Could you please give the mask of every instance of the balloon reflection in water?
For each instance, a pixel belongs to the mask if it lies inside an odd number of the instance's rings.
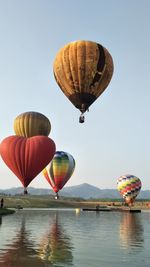
[[[52,264],[60,264],[64,263],[71,267],[73,258],[72,253],[72,246],[70,238],[67,235],[65,231],[62,227],[59,220],[57,213],[55,219],[54,217],[54,222],[51,227],[49,232],[47,232],[41,241],[39,253],[40,258],[46,262],[50,262]]]
[[[141,218],[141,214],[135,214],[129,213],[127,212],[123,213],[122,214],[120,228],[120,238],[123,248],[127,248],[130,247],[135,248],[144,246],[143,245],[144,240],[143,233],[143,228]]]
[[[20,229],[16,234],[16,238],[15,236],[14,242],[8,245],[10,247],[7,249],[5,249],[5,254],[1,255],[0,260],[0,267],[32,267],[34,266],[39,267],[43,267],[43,262],[38,258],[40,257],[34,257],[37,255],[37,251],[32,247],[34,247],[34,243],[30,240],[29,242],[30,232],[27,232],[25,228],[25,221],[23,218],[22,224]]]

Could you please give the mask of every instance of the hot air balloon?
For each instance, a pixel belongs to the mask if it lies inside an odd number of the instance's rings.
[[[134,204],[135,199],[139,193],[142,186],[140,179],[133,175],[122,175],[117,181],[117,186],[118,190],[124,199],[126,203],[130,206]]]
[[[48,164],[52,159],[55,153],[55,144],[53,140],[46,136],[36,136],[28,138],[17,136],[9,136],[2,141],[0,145],[0,153],[2,158],[5,163],[11,170],[19,179],[24,187],[24,193],[28,193],[26,189],[27,187],[30,183]]]
[[[113,60],[107,49],[100,44],[90,41],[79,40],[79,41],[72,42],[63,47],[57,54],[55,59],[53,68],[56,81],[59,86],[68,99],[70,100],[75,107],[81,111],[81,115],[78,122],[84,123],[84,113],[88,110],[90,105],[100,96],[107,87],[112,77],[113,73]]]
[[[62,189],[64,185],[65,185],[72,175],[74,171],[75,167],[75,161],[73,157],[68,153],[61,151],[56,151],[56,152],[52,160],[48,166],[43,170],[43,174],[46,179],[51,186],[53,190],[56,194],[56,200],[58,197],[58,191]]]
[[[14,123],[14,128],[15,134],[19,136],[30,137],[40,135],[48,136],[49,134],[51,129],[51,125],[49,119],[44,115],[40,113],[31,111],[32,112],[26,112],[19,115],[15,118]]]

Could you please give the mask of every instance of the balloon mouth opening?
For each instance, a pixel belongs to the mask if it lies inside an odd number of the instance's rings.
[[[79,121],[80,123],[84,123],[85,119],[84,117],[84,113],[87,111],[89,111],[89,108],[91,105],[97,98],[95,95],[88,93],[75,93],[71,95],[70,94],[69,99],[75,107],[81,111],[81,116],[80,114]]]
[[[73,105],[83,113],[87,111],[88,109],[97,98],[95,95],[88,93],[75,93],[69,96],[69,100],[71,101]]]

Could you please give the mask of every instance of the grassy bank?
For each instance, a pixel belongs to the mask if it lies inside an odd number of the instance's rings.
[[[96,204],[108,206],[118,207],[122,206],[122,202],[117,200],[110,200],[106,199],[100,200],[101,199],[93,200],[86,200],[75,198],[67,198],[61,197],[57,200],[55,200],[53,196],[42,196],[24,195],[21,195],[17,196],[3,196],[4,200],[4,207],[7,208],[16,208],[19,206],[25,208],[86,208],[90,207],[95,208]],[[148,209],[148,205],[150,201],[141,200],[137,200],[139,201],[136,201],[134,206],[137,208],[144,209]]]
[[[84,206],[84,202],[78,199],[65,198],[65,199],[60,197],[59,199],[55,200],[54,197],[48,196],[39,196],[23,195],[21,196],[3,196],[4,200],[4,203],[5,207],[10,208],[17,208],[19,205],[19,207],[28,208],[76,208]],[[94,204],[95,206],[95,203]]]

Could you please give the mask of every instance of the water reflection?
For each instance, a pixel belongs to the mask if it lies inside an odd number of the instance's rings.
[[[28,267],[32,266],[40,267],[45,266],[42,264],[44,263],[40,261],[38,257],[35,257],[36,253],[37,252],[33,249],[34,245],[32,241],[29,241],[30,234],[31,233],[27,231],[25,227],[25,220],[23,217],[20,230],[17,232],[15,237],[12,243],[11,244],[7,244],[7,246],[3,251],[0,258],[0,267]]]
[[[62,264],[64,263],[71,267],[73,259],[72,252],[72,247],[71,240],[62,226],[60,222],[58,214],[55,214],[54,219],[50,227],[49,231],[46,232],[41,241],[40,246],[39,254],[41,259],[52,264],[56,264],[55,267],[58,264]]]
[[[0,215],[0,226],[2,223],[2,217]]]
[[[122,247],[127,248],[131,247],[132,248],[142,247],[144,242],[143,229],[143,227],[141,219],[141,214],[126,213],[122,213],[121,219],[120,230],[120,238],[122,245]]]

